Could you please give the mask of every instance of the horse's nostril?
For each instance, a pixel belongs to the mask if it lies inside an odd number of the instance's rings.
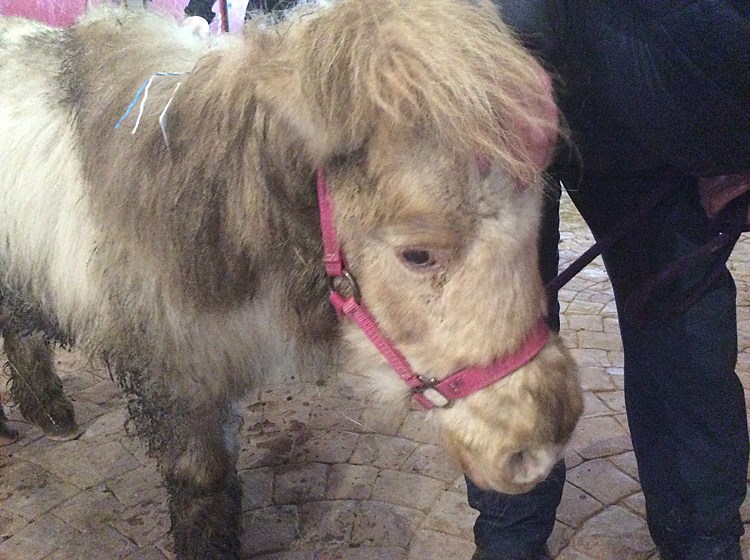
[[[524,464],[526,460],[526,450],[519,450],[511,455],[509,459],[509,463],[514,472],[524,468]]]

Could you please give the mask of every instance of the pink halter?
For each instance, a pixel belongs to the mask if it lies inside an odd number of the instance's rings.
[[[333,209],[324,170],[319,167],[316,172],[318,197],[324,254],[324,265],[331,284],[330,300],[337,313],[348,317],[354,321],[385,358],[398,375],[410,388],[414,399],[426,409],[449,406],[454,400],[470,395],[509,375],[534,358],[548,341],[549,331],[545,321],[541,318],[518,351],[501,358],[484,367],[470,367],[457,371],[441,380],[422,376],[415,373],[406,359],[381,332],[374,318],[361,301],[359,289],[353,276],[349,272],[336,234]],[[349,286],[351,293],[349,297],[342,295],[334,286],[335,279],[344,279]]]

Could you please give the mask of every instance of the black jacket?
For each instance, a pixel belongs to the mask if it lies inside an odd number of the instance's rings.
[[[603,172],[621,173],[668,166],[687,173],[705,176],[750,169],[750,1],[742,0],[503,0],[497,2],[505,19],[521,33],[527,43],[552,65],[560,79],[559,102],[587,168]]]

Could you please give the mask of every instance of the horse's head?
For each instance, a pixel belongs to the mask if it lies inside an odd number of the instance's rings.
[[[546,295],[538,272],[537,242],[543,192],[541,174],[549,158],[557,129],[557,115],[546,76],[500,21],[490,3],[447,0],[438,6],[429,0],[346,1],[290,23],[272,38],[263,38],[269,73],[260,68],[256,94],[260,104],[303,148],[312,168],[324,169],[333,209],[333,222],[350,271],[358,283],[362,301],[377,324],[380,333],[421,378],[440,380],[467,368],[481,368],[520,352],[546,313]],[[557,336],[552,334],[514,373],[432,412],[450,449],[477,484],[506,492],[524,492],[547,475],[570,437],[583,406],[574,365]],[[344,322],[352,358],[351,368],[368,372],[383,396],[401,398],[410,394],[381,353],[353,322]]]

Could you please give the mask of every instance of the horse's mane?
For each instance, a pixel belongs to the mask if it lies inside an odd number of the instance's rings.
[[[317,138],[316,146],[322,156],[350,151],[361,146],[376,126],[400,130],[411,129],[443,139],[460,153],[481,154],[501,164],[509,174],[529,183],[538,176],[539,169],[519,148],[518,115],[528,115],[535,96],[543,97],[530,55],[524,50],[498,16],[496,7],[490,1],[442,0],[438,3],[421,0],[365,0],[357,2],[323,2],[334,7],[313,9],[314,3],[306,3],[293,11],[272,30],[262,23],[247,28],[247,40],[265,54],[257,96],[273,101],[280,95],[288,95],[291,85],[299,96],[296,112],[289,113],[290,104],[277,104],[300,129],[315,124],[310,133]],[[543,127],[555,128],[557,123],[541,123]]]

